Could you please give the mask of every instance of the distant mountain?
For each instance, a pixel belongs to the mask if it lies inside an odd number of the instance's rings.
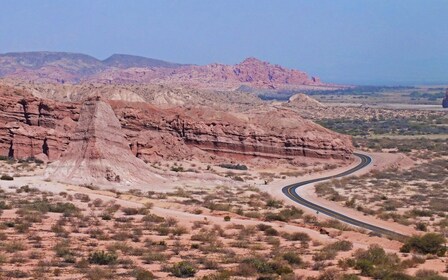
[[[310,77],[304,72],[293,69],[289,69],[253,58],[248,58],[236,65],[212,64],[202,66],[173,63],[155,59],[131,55],[115,54],[102,61],[84,54],[57,52],[25,52],[23,53],[14,53],[0,54],[0,77],[15,80],[42,83],[68,83],[97,82],[110,84],[123,83],[130,83],[166,84],[202,88],[232,90],[244,87],[259,89],[300,89],[333,87],[334,86],[322,83],[318,78]]]
[[[13,76],[26,78],[29,76],[35,77],[35,79],[49,77],[54,77],[52,78],[67,76],[69,79],[80,80],[82,76],[86,76],[97,73],[106,68],[101,61],[91,56],[83,54],[58,52],[22,52],[20,53],[12,53],[0,54],[0,76]]]
[[[161,60],[149,58],[138,56],[122,54],[115,54],[102,61],[105,65],[112,67],[122,68],[124,69],[133,67],[144,68],[158,67],[173,68],[177,68],[183,66],[182,64],[168,62]]]

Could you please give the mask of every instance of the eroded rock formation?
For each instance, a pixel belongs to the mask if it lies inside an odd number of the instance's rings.
[[[97,98],[93,98],[84,102],[81,108],[79,120],[74,131],[70,137],[70,143],[67,148],[59,159],[48,166],[47,171],[47,176],[52,179],[69,182],[84,184],[94,183],[98,184],[117,183],[124,183],[128,185],[136,183],[153,182],[162,181],[162,177],[151,172],[146,164],[135,156],[131,151],[120,124],[109,104]]]
[[[79,107],[77,103],[62,103],[33,97],[30,93],[20,90],[5,86],[0,86],[0,155],[18,158],[24,158],[42,156],[51,160],[57,159],[68,144],[69,140],[69,133],[74,127],[78,118]]]
[[[232,158],[259,156],[276,159],[292,159],[299,156],[325,158],[345,159],[350,157],[353,149],[350,137],[333,132],[300,117],[292,110],[273,108],[252,110],[241,113],[224,112],[213,108],[202,107],[162,109],[147,103],[139,102],[109,101],[124,133],[124,138],[129,144],[134,155],[145,160],[200,158],[211,160],[216,155]],[[0,131],[0,155],[18,158],[33,157],[44,154],[52,161],[58,159],[71,140],[79,117],[80,103],[58,102],[33,97],[28,92],[2,87],[0,91],[0,121],[2,125]]]
[[[200,150],[228,156],[257,156],[290,159],[299,156],[307,156],[311,157],[345,159],[350,157],[353,149],[350,137],[333,132],[309,121],[305,120],[290,110],[273,109],[261,112],[255,110],[242,114],[225,112],[199,107],[186,109],[176,108],[162,110],[146,103],[126,103],[118,101],[110,101],[123,127],[130,132],[129,135],[136,153],[144,158],[151,155],[146,153],[149,144],[141,136],[147,133],[156,134],[167,139],[173,136],[179,141],[179,145],[186,145]],[[133,131],[136,136],[131,136]]]
[[[297,108],[323,108],[326,106],[325,105],[313,98],[307,95],[302,93],[298,93],[290,97],[287,104]]]

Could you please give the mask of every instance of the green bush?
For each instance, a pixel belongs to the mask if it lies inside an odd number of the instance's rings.
[[[248,170],[247,166],[245,165],[235,164],[237,165],[233,164],[221,164],[217,166],[228,169],[241,170]]]
[[[102,251],[97,251],[90,254],[88,259],[89,263],[94,264],[103,265],[107,265],[115,263],[117,261],[118,257],[115,253]]]
[[[181,278],[185,278],[192,277],[196,274],[196,270],[195,266],[191,263],[186,261],[182,261],[175,264],[171,267],[170,272],[175,276]]]
[[[297,252],[291,251],[287,251],[289,252],[285,252],[282,256],[282,258],[286,261],[291,265],[300,265],[302,262],[302,260],[300,256]]]
[[[409,252],[413,251],[418,253],[427,254],[434,254],[440,256],[444,256],[447,249],[444,244],[445,244],[446,240],[442,235],[435,233],[428,233],[421,236],[414,236],[408,239],[399,251],[404,252]]]
[[[354,266],[357,269],[361,270],[361,275],[371,277],[377,279],[401,279],[399,278],[393,278],[401,272],[402,268],[401,263],[399,257],[395,254],[386,254],[383,248],[377,245],[372,245],[366,250],[359,250],[355,253]]]
[[[224,221],[229,222],[231,219],[231,217],[227,215],[225,216],[224,217]]]

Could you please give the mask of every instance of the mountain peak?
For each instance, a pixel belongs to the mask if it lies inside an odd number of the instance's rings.
[[[245,59],[239,64],[268,64],[270,63],[266,62],[254,57],[249,57]]]

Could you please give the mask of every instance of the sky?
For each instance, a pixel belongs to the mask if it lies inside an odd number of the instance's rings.
[[[448,0],[180,0],[176,1],[164,0],[2,0],[0,23],[0,53],[27,51],[57,51],[85,53],[103,60],[114,53],[133,54],[175,62],[198,64],[218,63],[235,64],[249,57],[254,57],[287,67],[302,70],[327,82],[370,85],[397,85],[443,83],[448,83]]]

